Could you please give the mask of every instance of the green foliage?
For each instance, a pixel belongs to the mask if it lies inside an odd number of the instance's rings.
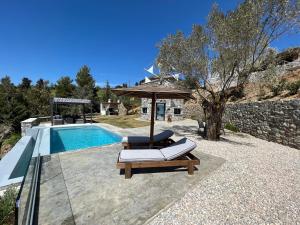
[[[214,5],[209,15],[207,24],[203,26],[198,25],[194,25],[190,35],[186,36],[181,31],[170,35],[163,39],[159,46],[159,54],[156,62],[164,73],[177,72],[181,73],[188,77],[187,81],[194,81],[197,92],[205,108],[215,108],[218,114],[222,115],[222,110],[224,110],[224,106],[230,97],[235,95],[235,89],[243,89],[251,74],[261,68],[262,61],[266,67],[265,55],[271,55],[274,53],[268,52],[269,44],[293,28],[299,28],[299,20],[300,12],[295,1],[279,0],[261,0],[257,1],[245,0],[239,4],[237,8],[228,12],[224,12],[216,5]],[[215,134],[209,133],[213,138],[218,136],[218,127],[215,128]],[[208,115],[208,118],[213,118],[215,115]],[[215,127],[219,123],[212,123]]]
[[[97,90],[97,95],[98,99],[102,102],[108,102],[109,98],[112,102],[117,102],[117,100],[120,100],[128,110],[129,110],[136,107],[140,105],[140,99],[128,97],[126,96],[117,97],[111,90],[111,89],[110,85],[108,81],[106,81],[105,87],[101,88],[102,89]],[[126,88],[127,86],[127,84],[125,83],[121,85],[123,86],[118,86],[115,88],[122,88],[122,87]]]
[[[3,107],[0,107],[0,123],[13,127],[14,132],[18,132],[20,129],[20,121],[26,118],[28,118],[29,112],[29,111],[26,107],[26,100],[22,91],[18,89],[11,83],[10,78],[7,76],[1,79],[0,88],[0,105]]]
[[[87,98],[93,100],[95,96],[95,81],[93,77],[90,73],[90,70],[88,66],[84,65],[79,71],[76,76],[77,90],[77,96],[80,98]]]
[[[235,101],[244,97],[245,96],[244,89],[240,88],[238,89],[234,89],[231,93],[231,100]]]
[[[0,224],[6,225],[13,224],[14,224],[14,216],[15,202],[17,195],[17,191],[15,188],[11,188],[6,190],[3,196],[0,196]]]
[[[121,98],[120,96],[120,100],[124,105],[127,109],[129,112],[132,108],[133,109],[141,105],[141,101],[140,98],[131,98],[126,96],[122,96]]]
[[[21,134],[19,133],[12,133],[10,137],[4,140],[3,145],[8,144],[13,146],[14,145],[20,140],[21,136]]]
[[[297,93],[300,88],[300,80],[298,80],[298,81],[290,83],[291,84],[286,85],[286,89],[288,90],[290,95],[294,95],[297,94]]]
[[[29,89],[30,87],[31,89],[31,82],[32,82],[29,78],[25,77],[21,79],[23,80],[22,81],[20,85],[19,84],[20,89],[25,90]]]
[[[239,130],[234,124],[230,123],[226,123],[224,127],[225,129],[235,132],[239,132]]]
[[[69,76],[64,76],[59,79],[55,85],[50,85],[48,80],[41,79],[37,80],[36,84],[33,85],[31,80],[26,77],[22,78],[21,83],[17,86],[12,83],[9,76],[4,76],[0,81],[0,123],[12,128],[12,132],[16,133],[20,133],[20,122],[30,117],[43,116],[50,116],[50,101],[54,96],[61,97],[70,97],[85,98],[93,100],[94,111],[98,109],[99,100],[104,98],[108,100],[109,98],[116,102],[117,97],[112,93],[108,81],[105,89],[96,88],[94,79],[90,73],[90,69],[86,66],[83,66],[77,74],[76,81],[77,85],[73,84],[73,80]],[[68,106],[65,105],[58,107],[58,113],[62,115],[70,115],[72,116],[80,114],[82,110],[81,106]],[[85,108],[86,112],[90,112],[90,108]],[[15,137],[12,137],[12,142]]]
[[[67,76],[63,76],[58,80],[56,85],[55,86],[55,95],[56,97],[60,97],[64,98],[73,97],[75,93],[75,85],[73,84],[73,80],[69,77]]]
[[[49,107],[50,99],[54,96],[51,96],[51,87],[49,87],[48,82],[49,81],[43,81],[45,80],[42,79],[38,80],[35,86],[34,86],[28,91],[27,96],[27,103],[25,103],[29,106],[26,108],[30,110],[30,115],[33,116],[43,116],[50,115],[50,105]]]
[[[117,101],[117,97],[111,90],[111,89],[110,85],[108,81],[107,80],[104,88],[100,88],[97,92],[98,99],[102,102],[108,102],[109,99],[113,102]]]
[[[48,87],[49,81],[45,80],[40,78],[36,83],[35,87],[38,89],[43,90],[41,89],[46,89]]]
[[[287,85],[287,84],[286,80],[283,79],[271,85],[271,87],[270,87],[273,94],[275,96],[279,95],[284,89],[285,91],[285,89]]]
[[[76,87],[73,83],[73,80],[68,76],[64,76],[57,80],[57,81],[54,87],[54,95],[57,97],[67,98],[71,98],[75,96],[76,92],[75,94]],[[58,108],[59,111],[56,111],[56,108],[54,108],[54,114],[57,114],[65,116],[73,116],[79,112],[78,107],[77,107],[73,105],[60,105]]]

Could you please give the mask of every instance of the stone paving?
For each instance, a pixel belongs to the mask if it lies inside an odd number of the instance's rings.
[[[193,176],[188,175],[186,168],[155,169],[133,170],[133,177],[126,181],[124,175],[120,170],[116,169],[116,163],[119,153],[122,148],[121,143],[104,147],[56,154],[44,158],[43,163],[41,180],[40,195],[39,224],[101,224],[105,225],[116,224],[143,224],[165,207],[178,200],[203,178],[218,168],[224,163],[224,159],[205,154],[198,150],[194,150],[194,154],[201,159],[201,163]],[[122,133],[118,128],[113,128],[115,132]]]
[[[51,156],[59,159],[62,172],[57,171],[58,183],[64,181],[65,188],[60,191],[65,193],[62,202],[54,199],[59,207],[55,211],[61,219],[55,223],[48,222],[43,224],[147,224],[300,224],[300,154],[299,150],[255,138],[246,134],[226,132],[221,141],[217,142],[206,141],[196,135],[197,123],[191,120],[170,123],[162,122],[156,122],[156,132],[166,129],[173,129],[175,133],[174,140],[186,136],[197,142],[198,147],[195,153],[206,163],[208,171],[199,167],[194,176],[188,176],[186,172],[147,173],[139,172],[129,180],[125,180],[116,170],[111,159],[115,157],[121,146],[113,150],[93,149]],[[149,134],[149,127],[129,129],[122,129],[107,125],[103,125],[111,130],[123,134]],[[56,215],[47,211],[47,201],[52,200],[43,195],[44,206],[41,210],[41,215]],[[157,198],[157,193],[161,196],[168,196],[160,203],[161,198]],[[163,178],[168,180],[162,185],[158,182]],[[134,191],[138,194],[139,198],[132,198]],[[61,217],[59,215],[64,214],[62,209],[66,209],[65,215]],[[179,185],[183,182],[189,185]],[[100,168],[106,168],[103,172]],[[112,197],[114,194],[119,197]]]

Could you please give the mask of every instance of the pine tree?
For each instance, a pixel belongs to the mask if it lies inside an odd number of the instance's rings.
[[[79,98],[85,98],[93,100],[95,96],[95,81],[91,74],[90,73],[90,69],[87,67],[89,66],[84,65],[79,71],[76,76],[77,90],[77,94]]]
[[[73,84],[73,80],[68,76],[63,76],[58,80],[56,85],[55,86],[55,96],[58,97],[66,98],[70,97],[74,97],[75,91],[75,85]]]

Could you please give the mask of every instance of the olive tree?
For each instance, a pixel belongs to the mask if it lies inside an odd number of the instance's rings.
[[[200,97],[202,106],[206,116],[207,128],[207,137],[211,140],[218,140],[220,136],[220,131],[223,113],[225,109],[226,103],[231,96],[241,92],[248,81],[251,73],[260,70],[262,61],[266,62],[266,52],[272,42],[287,32],[297,29],[299,24],[299,10],[296,2],[285,0],[247,0],[239,4],[236,9],[225,13],[221,11],[217,5],[212,6],[206,26],[194,25],[190,36],[185,36],[181,31],[171,35],[161,41],[159,48],[159,53],[157,61],[164,73],[177,72],[184,74],[189,81],[193,81],[196,91]]]

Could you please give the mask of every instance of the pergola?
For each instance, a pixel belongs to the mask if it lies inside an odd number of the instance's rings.
[[[84,105],[89,104],[90,104],[91,114],[91,122],[92,120],[92,104],[91,100],[87,99],[83,99],[67,98],[63,98],[55,97],[50,101],[51,109],[51,123],[53,126],[53,108],[55,104],[57,108],[57,105],[67,104],[71,104],[82,105],[83,107],[83,115],[84,121],[85,123],[85,118]]]
[[[113,92],[118,96],[138,97],[139,98],[148,98],[152,99],[151,106],[151,114],[150,135],[150,146],[153,146],[154,126],[155,107],[156,99],[194,99],[190,91],[171,88],[172,87],[158,86],[140,85],[135,87],[127,88],[122,88],[112,89],[112,93]]]

